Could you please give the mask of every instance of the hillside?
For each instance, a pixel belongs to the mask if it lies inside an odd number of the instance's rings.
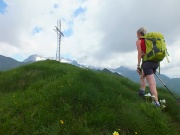
[[[63,64],[56,61],[46,60],[26,65],[4,72],[0,72],[0,134],[27,135],[106,135],[112,135],[113,131],[118,131],[120,135],[179,135],[180,130],[180,107],[169,93],[163,89],[159,89],[159,99],[167,99],[166,108],[156,108],[150,103],[148,99],[145,100],[137,95],[139,85],[117,74],[114,74],[101,71],[95,71],[81,68],[68,64]]]
[[[22,62],[20,62],[12,58],[8,57],[7,57],[0,55],[0,71],[6,71],[20,66],[23,65],[35,62],[41,60],[47,60],[45,59],[53,60],[53,58],[40,56],[40,55],[35,54],[30,56]],[[139,76],[135,70],[132,70],[126,67],[122,66],[119,67],[115,69],[107,69],[105,68],[106,71],[109,70],[108,72],[115,72],[116,74],[118,73],[125,77],[126,77],[133,81],[137,83],[139,83]],[[180,86],[180,82],[179,84],[180,78],[170,78],[167,76],[163,74],[160,75],[160,77],[163,81],[173,93],[180,95],[180,89],[179,91]],[[69,63],[76,66],[84,68],[89,68],[95,70],[103,70],[102,68],[98,67],[96,67],[88,65],[82,65],[77,62],[78,61],[62,58],[61,59],[62,63]],[[163,84],[162,84],[155,75],[156,82],[158,87],[162,87],[164,88]]]

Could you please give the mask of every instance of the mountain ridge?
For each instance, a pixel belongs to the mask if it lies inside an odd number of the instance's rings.
[[[30,63],[31,62],[20,62],[10,57],[5,57],[7,56],[0,55],[0,69],[1,71],[10,70],[10,69],[18,67],[22,65]]]

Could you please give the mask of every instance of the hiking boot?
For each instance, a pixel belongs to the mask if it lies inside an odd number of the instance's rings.
[[[144,96],[145,95],[145,91],[143,90],[139,90],[139,94],[140,96]]]
[[[153,101],[152,104],[156,106],[154,107],[160,107],[161,106],[159,102],[157,101],[158,102]]]

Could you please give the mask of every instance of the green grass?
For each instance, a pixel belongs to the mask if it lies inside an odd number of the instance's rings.
[[[54,61],[47,60],[27,65],[5,72],[0,72],[0,134],[5,135],[112,135],[113,131],[118,131],[120,135],[179,135],[180,130],[180,107],[169,93],[163,89],[159,89],[159,98],[167,101],[165,109],[156,108],[137,95],[139,85],[126,78],[118,76],[114,74],[89,70],[90,69],[84,69],[67,64],[64,64]]]

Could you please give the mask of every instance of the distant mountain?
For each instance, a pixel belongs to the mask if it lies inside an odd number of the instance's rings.
[[[19,66],[26,64],[28,63],[26,62],[20,62],[12,58],[8,57],[7,57],[0,55],[0,70],[3,71],[18,67]]]
[[[51,57],[44,57],[40,55],[36,54],[29,56],[28,58],[23,61],[26,62],[33,62],[46,60],[50,59],[48,60],[55,60],[55,58]],[[81,66],[77,61],[63,58],[62,56],[60,61],[63,63],[69,63],[73,65],[79,66],[80,67]]]
[[[48,59],[44,57],[36,54],[34,55],[32,55],[28,57],[28,58],[23,61],[25,62],[32,62],[44,60]]]
[[[12,58],[8,57],[7,57],[0,55],[0,71],[3,71],[18,67],[22,65],[34,62],[39,61],[50,59],[51,60],[55,60],[55,58],[51,57],[44,57],[40,55],[36,54],[34,54],[30,56],[22,62],[20,62]],[[77,62],[78,61],[63,58],[62,57],[60,61],[63,63],[68,63],[76,66],[85,68],[87,66],[81,65]]]

